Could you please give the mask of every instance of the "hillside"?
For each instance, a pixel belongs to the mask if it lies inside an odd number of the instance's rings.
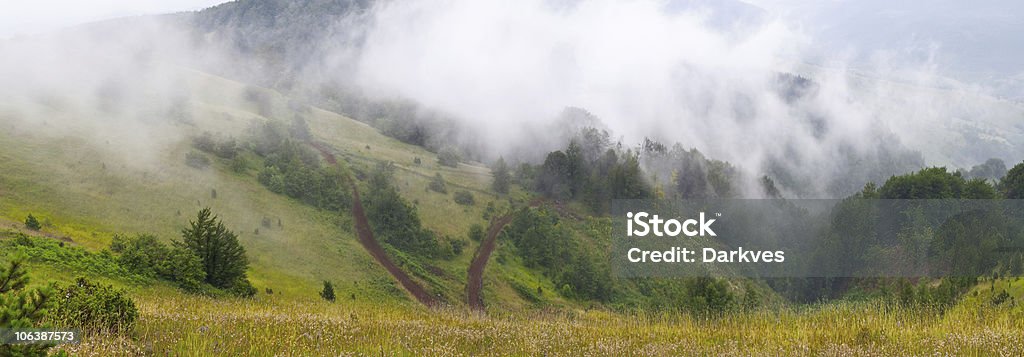
[[[228,162],[217,158],[209,168],[200,170],[187,166],[183,157],[191,150],[190,137],[205,132],[244,140],[254,124],[270,118],[289,118],[288,100],[268,90],[258,89],[210,75],[184,70],[194,94],[189,104],[197,121],[170,123],[167,149],[144,161],[118,149],[123,145],[115,139],[97,143],[95,137],[47,128],[55,124],[22,115],[25,107],[0,106],[10,129],[0,134],[0,213],[11,227],[31,212],[45,222],[44,231],[56,237],[65,237],[74,245],[97,251],[108,246],[114,233],[151,233],[166,241],[178,238],[179,232],[198,208],[211,207],[239,236],[252,261],[251,279],[259,291],[269,288],[289,299],[315,295],[322,280],[333,280],[340,296],[353,296],[362,301],[409,301],[399,285],[377,264],[357,242],[351,216],[320,210],[267,190],[255,180],[253,167],[243,174],[231,172]],[[430,275],[416,277],[449,304],[463,305],[466,270],[477,246],[466,237],[470,224],[487,224],[482,215],[490,202],[502,205],[490,191],[489,169],[473,163],[463,163],[454,168],[439,165],[433,153],[384,136],[368,125],[313,107],[305,117],[316,138],[345,165],[365,173],[382,161],[393,161],[397,169],[396,183],[405,199],[415,203],[426,228],[469,243],[460,255],[449,261],[441,260],[426,268]],[[439,194],[425,189],[436,172],[442,174],[451,190],[466,189],[476,197],[474,206],[457,205],[449,194]],[[493,300],[514,303],[518,299],[492,289],[507,290],[501,278],[487,281]],[[258,105],[241,99],[247,90],[265,93],[266,103]],[[62,114],[40,105],[39,116]],[[75,271],[57,274],[69,280]],[[523,271],[532,280],[544,280]],[[103,115],[99,113],[77,113],[73,115]],[[412,164],[418,157],[422,164]]]

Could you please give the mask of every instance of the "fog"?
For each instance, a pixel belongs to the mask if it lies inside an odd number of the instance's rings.
[[[804,60],[820,39],[789,20],[703,1],[568,1],[413,0],[377,2],[366,11],[335,20],[339,26],[358,27],[327,36],[312,45],[324,59],[304,62],[298,82],[309,88],[324,83],[347,83],[374,98],[405,98],[455,119],[463,128],[463,141],[486,144],[484,159],[561,148],[558,117],[568,107],[584,108],[629,149],[646,137],[699,150],[710,157],[731,162],[753,177],[785,171],[801,176],[802,196],[830,196],[828,179],[861,169],[860,182],[883,179],[900,165],[888,162],[908,149],[922,153],[925,164],[967,167],[994,156],[1012,164],[1023,159],[1019,104],[992,97],[984,86],[966,84],[942,76],[935,62],[944,55],[937,47],[928,57],[884,50],[851,67],[851,58],[863,58],[861,53],[838,51],[813,62]],[[190,83],[195,68],[229,74],[253,58],[243,58],[210,33],[198,33],[178,18],[146,17],[123,20],[0,42],[0,79],[4,83],[1,121],[19,130],[43,125],[44,129],[31,131],[56,138],[65,135],[85,136],[107,146],[112,140],[128,162],[157,166],[169,150],[206,126],[205,112],[194,109],[206,100]],[[795,93],[784,75],[799,75],[811,81]]]
[[[696,148],[715,158],[729,161],[756,175],[767,171],[766,162],[783,162],[786,169],[813,177],[830,177],[843,171],[849,160],[875,160],[885,144],[899,149],[901,143],[924,153],[927,164],[961,166],[979,163],[989,154],[1011,161],[1021,160],[1020,148],[1008,142],[990,117],[1012,118],[1020,109],[988,99],[983,88],[966,85],[940,76],[933,61],[941,52],[923,59],[894,51],[870,53],[871,61],[850,69],[850,59],[862,55],[854,52],[838,52],[814,66],[803,60],[817,40],[795,24],[767,16],[739,17],[722,27],[720,9],[697,1],[668,10],[679,2],[650,2],[594,1],[565,3],[537,0],[513,1],[391,1],[375,8],[355,80],[376,94],[409,97],[427,106],[452,113],[504,153],[538,134],[529,129],[552,119],[566,106],[582,107],[595,115],[629,146],[645,137]],[[792,101],[779,94],[779,73],[803,75],[815,82],[814,92]],[[955,120],[975,123],[992,138],[965,137]],[[988,148],[975,153],[962,140],[979,141]],[[816,187],[809,192],[824,192],[825,187]]]

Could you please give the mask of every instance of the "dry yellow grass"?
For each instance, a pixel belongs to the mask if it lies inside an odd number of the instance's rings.
[[[1020,308],[992,306],[971,298],[943,314],[933,311],[896,308],[872,303],[840,303],[795,309],[785,308],[733,313],[709,319],[683,314],[623,315],[601,311],[506,311],[484,316],[457,309],[428,310],[414,305],[394,306],[286,300],[221,300],[172,294],[147,294],[138,298],[141,316],[133,337],[87,336],[81,345],[64,347],[78,355],[494,355],[808,355],[1024,355],[1023,313]]]

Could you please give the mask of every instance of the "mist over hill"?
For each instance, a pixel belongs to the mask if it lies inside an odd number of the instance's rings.
[[[70,29],[48,40],[109,48],[104,56],[126,62],[124,66],[83,65],[101,70],[90,75],[97,87],[120,93],[133,86],[131,78],[143,78],[168,63],[274,89],[299,100],[370,123],[389,136],[436,151],[454,148],[467,158],[490,162],[501,155],[513,161],[537,161],[547,152],[561,147],[582,125],[565,124],[565,108],[581,108],[591,116],[588,125],[608,130],[615,141],[627,148],[636,147],[646,138],[669,145],[677,144],[737,165],[751,177],[772,176],[793,196],[838,196],[855,191],[864,183],[934,164],[965,168],[995,157],[1010,163],[1024,158],[1021,106],[945,76],[933,66],[922,65],[917,57],[896,53],[867,64],[839,55],[821,66],[823,43],[837,46],[845,42],[821,40],[843,35],[841,21],[820,35],[746,2],[685,1],[651,2],[572,1],[473,2],[465,1],[237,0],[197,12],[109,21]],[[70,52],[58,44],[41,49],[29,39],[6,47],[23,53],[7,60],[12,78],[27,76],[20,68],[37,66],[32,50],[62,61],[84,62],[90,60],[53,54]],[[160,82],[161,91],[175,92],[170,74]],[[871,42],[869,35],[855,36],[847,29],[852,44]],[[168,96],[182,103],[187,93]]]

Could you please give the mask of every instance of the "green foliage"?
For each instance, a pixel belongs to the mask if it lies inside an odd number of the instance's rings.
[[[267,187],[270,191],[292,197],[312,206],[334,211],[340,211],[349,207],[351,200],[349,175],[339,166],[321,167],[318,156],[307,147],[297,141],[286,139],[275,145],[264,145],[264,167],[260,171],[257,177],[260,183]]]
[[[1004,177],[999,181],[999,189],[1003,196],[1008,199],[1024,199],[1024,162],[1016,165],[1008,171]]]
[[[492,188],[494,191],[503,194],[508,193],[512,177],[509,168],[504,159],[500,157],[494,165],[491,172],[493,177]]]
[[[58,286],[55,298],[55,306],[49,315],[51,322],[60,327],[72,327],[101,332],[126,333],[131,331],[138,316],[138,312],[133,301],[122,291],[109,286],[100,285],[80,276],[73,284]]]
[[[29,280],[24,264],[24,257],[15,257],[8,265],[6,269],[0,272],[0,327],[9,328],[22,328],[47,327],[44,321],[53,305],[54,289],[50,287],[27,288]],[[52,345],[46,344],[12,345],[4,344],[0,346],[0,355],[7,356],[16,356],[20,355],[29,356],[45,356],[47,351]]]
[[[117,259],[119,264],[128,270],[141,275],[158,277],[175,282],[182,288],[188,291],[197,292],[201,290],[205,275],[202,262],[197,254],[183,247],[176,245],[169,248],[154,236],[145,234],[141,234],[133,237],[115,235],[110,247],[111,251],[119,254]]]
[[[470,228],[468,234],[468,238],[473,241],[479,242],[483,240],[485,236],[485,232],[483,226],[475,222]]]
[[[443,166],[453,167],[457,167],[461,159],[458,153],[454,148],[450,147],[446,147],[441,149],[438,153],[438,163]]]
[[[475,199],[473,195],[468,191],[464,190],[460,190],[455,192],[453,198],[455,203],[462,205],[475,205]]]
[[[202,259],[192,251],[180,246],[172,246],[167,252],[165,259],[157,262],[155,269],[159,276],[168,279],[177,283],[179,287],[188,291],[195,292],[201,291],[206,275]]]
[[[117,258],[106,249],[99,252],[92,252],[77,246],[69,245],[55,239],[32,237],[19,233],[14,233],[14,239],[0,239],[0,252],[7,251],[17,251],[25,255],[27,259],[34,262],[43,263],[78,273],[118,278],[128,282],[143,283],[147,281],[147,277],[124,268],[118,263]]]
[[[26,228],[37,231],[41,229],[42,227],[41,223],[38,220],[38,219],[31,214],[29,214],[25,220],[25,224]]]
[[[686,280],[684,285],[687,290],[684,300],[684,306],[692,311],[699,312],[719,312],[727,310],[734,306],[738,302],[733,293],[729,291],[726,281],[710,277],[694,277]]]
[[[429,189],[436,192],[446,194],[447,190],[445,181],[439,172],[435,174],[435,175],[429,183],[428,186]]]
[[[324,280],[323,283],[323,287],[320,293],[321,298],[325,300],[330,302],[334,302],[336,298],[334,289],[333,284],[329,281]]]
[[[435,234],[423,227],[414,207],[405,201],[400,195],[392,182],[393,164],[387,163],[381,163],[370,176],[369,181],[370,189],[363,200],[366,214],[376,236],[381,240],[402,251],[430,256],[438,256],[441,251]]]
[[[1007,172],[1006,164],[1001,160],[996,158],[992,158],[981,164],[973,166],[967,174],[968,177],[973,178],[980,178],[986,180],[993,181],[993,182],[1005,176]]]
[[[207,156],[202,153],[194,151],[191,151],[185,155],[185,163],[189,166],[198,169],[204,169],[210,166],[211,161]]]
[[[504,239],[513,243],[524,263],[529,267],[538,268],[559,286],[563,286],[562,292],[565,296],[582,299],[608,300],[611,296],[612,287],[610,269],[601,257],[580,241],[567,226],[561,223],[557,215],[547,210],[523,208],[516,213],[513,219],[503,231]]]
[[[883,199],[942,199],[953,198],[976,199],[988,199],[995,198],[995,191],[988,182],[983,179],[965,180],[960,173],[951,173],[941,166],[923,169],[914,173],[889,178],[879,190],[879,197]]]
[[[644,179],[637,154],[630,151],[619,153],[608,145],[607,132],[599,132],[593,129],[585,129],[578,137],[571,140],[565,151],[555,151],[548,154],[533,180],[534,187],[538,192],[555,199],[580,199],[594,212],[601,213],[609,211],[611,199],[636,199],[650,197],[654,192]],[[520,171],[531,171],[526,168]]]
[[[239,243],[236,235],[231,231],[226,229],[222,222],[217,217],[213,215],[209,208],[204,208],[198,212],[196,221],[190,221],[190,226],[182,231],[182,241],[174,242],[176,246],[187,249],[200,258],[206,276],[205,281],[215,287],[229,289],[238,287],[242,288],[239,292],[247,293],[249,289],[244,289],[247,284],[246,272],[248,265],[248,260],[245,254],[245,249]]]

